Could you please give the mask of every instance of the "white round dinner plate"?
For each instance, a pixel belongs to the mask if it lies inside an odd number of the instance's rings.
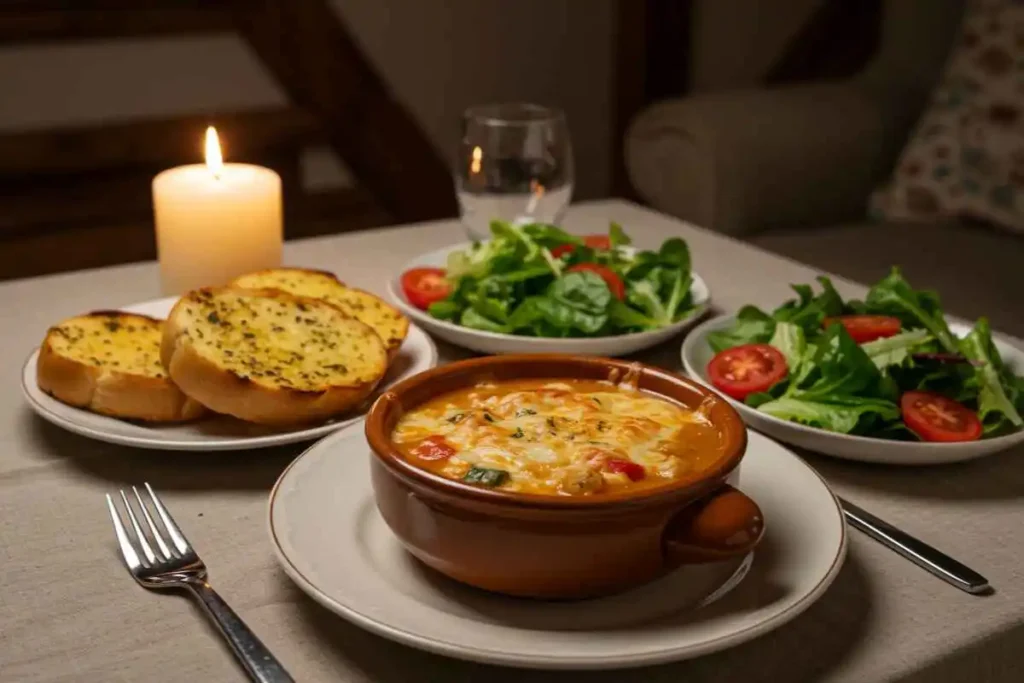
[[[228,416],[213,416],[190,422],[171,424],[154,424],[116,419],[64,404],[40,390],[36,381],[38,348],[27,359],[22,371],[22,389],[29,406],[42,417],[52,423],[83,436],[112,443],[150,449],[193,451],[241,450],[270,447],[316,439],[356,422],[363,417],[363,411],[328,422],[299,428],[283,429],[246,423]],[[406,339],[377,391],[378,392],[406,378],[434,367],[438,361],[437,349],[430,337],[414,325],[410,325]],[[170,297],[124,307],[120,310],[165,319],[178,297]]]
[[[758,502],[765,515],[766,531],[761,547],[741,562],[689,566],[635,589],[606,598],[578,601],[542,601],[501,596],[459,584],[422,565],[403,549],[377,511],[369,477],[370,450],[360,426],[352,426],[313,445],[286,469],[270,494],[268,515],[271,543],[287,575],[317,602],[346,619],[377,634],[414,647],[457,658],[518,667],[558,669],[599,669],[645,665],[689,658],[719,650],[750,640],[796,617],[822,595],[841,568],[846,548],[845,524],[835,498],[818,475],[785,447],[752,432],[738,486]]]
[[[1024,441],[1024,430],[998,437],[958,443],[936,443],[890,440],[837,433],[784,420],[761,412],[743,403],[724,396],[740,413],[747,425],[785,443],[826,455],[849,460],[901,465],[926,465],[950,463],[975,459],[1007,449]],[[708,334],[732,326],[735,316],[720,316],[706,321],[691,332],[684,341],[681,350],[683,366],[691,377],[714,390],[706,372],[707,365],[715,354],[707,340]],[[1024,373],[1024,351],[995,335],[992,339],[1004,362],[1019,374]],[[971,326],[955,321],[947,321],[954,336],[962,337],[969,333]]]
[[[668,326],[650,331],[602,337],[544,338],[491,332],[469,328],[436,318],[410,304],[405,297],[400,282],[401,274],[412,268],[423,267],[445,268],[450,252],[469,248],[472,243],[466,242],[424,254],[407,263],[388,283],[389,295],[398,308],[406,315],[432,334],[450,343],[484,354],[563,353],[612,357],[627,355],[654,346],[671,338],[692,326],[705,312],[710,302],[710,292],[703,279],[694,272],[691,288],[694,309],[684,318]]]

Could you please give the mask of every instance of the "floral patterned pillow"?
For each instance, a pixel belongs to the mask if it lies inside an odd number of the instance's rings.
[[[1024,3],[1020,0],[974,0],[966,10],[959,42],[955,46],[930,102],[901,156],[888,185],[874,194],[871,200],[872,216],[893,220],[916,220],[952,217],[985,221],[1024,234]]]

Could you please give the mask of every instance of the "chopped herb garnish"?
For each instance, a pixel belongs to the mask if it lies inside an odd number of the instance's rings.
[[[596,397],[591,397],[594,402],[599,406],[602,406],[602,404],[600,400]]]
[[[111,332],[116,332],[120,326],[118,322],[113,321],[109,321],[105,323],[105,327]]]
[[[525,435],[521,427],[517,427],[516,431],[510,437],[516,439],[523,438]]]
[[[554,417],[548,417],[546,421],[551,430],[555,430],[557,429],[555,419]]]
[[[216,312],[210,312],[207,317],[208,322],[214,324],[218,324],[221,322],[219,317]]]
[[[464,475],[463,480],[468,483],[491,487],[499,486],[507,480],[509,475],[506,471],[496,469],[477,467],[471,467],[469,471]]]
[[[608,427],[608,425],[604,420],[600,420],[597,425],[598,432],[602,432],[607,431]]]
[[[489,413],[485,412],[483,416],[486,421],[490,423],[494,423],[495,422],[495,418],[491,415]]]
[[[515,417],[520,417],[536,415],[536,411],[531,409],[522,409],[516,412]]]
[[[447,418],[447,422],[452,424],[456,424],[466,417],[464,413],[457,413]]]

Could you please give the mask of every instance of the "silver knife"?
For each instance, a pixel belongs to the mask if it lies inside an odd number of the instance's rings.
[[[973,570],[936,549],[844,499],[839,498],[847,522],[851,525],[937,577],[958,588],[971,594],[982,594],[992,591],[991,586],[986,578]]]

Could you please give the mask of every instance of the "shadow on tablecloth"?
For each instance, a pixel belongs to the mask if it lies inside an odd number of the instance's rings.
[[[535,683],[618,683],[637,680],[647,683],[705,683],[725,681],[802,683],[827,678],[830,672],[838,670],[867,636],[873,608],[868,578],[855,554],[851,553],[833,585],[807,612],[773,632],[742,645],[718,653],[688,661],[639,669],[592,672],[531,671],[463,662],[423,652],[380,638],[347,622],[320,606],[293,585],[283,572],[278,572],[283,593],[296,609],[289,623],[290,641],[298,640],[302,649],[292,661],[318,661],[312,680],[331,675],[340,680],[358,670],[366,679],[386,683],[422,681],[510,683],[517,680]],[[766,591],[755,582],[744,581],[734,592],[708,609],[727,610],[746,604],[763,604]]]
[[[40,441],[39,451],[91,477],[117,484],[138,484],[145,481],[158,490],[269,490],[289,463],[311,444],[302,443],[272,448],[242,451],[197,452],[149,450],[109,444],[73,434],[31,414],[31,438]]]
[[[1004,452],[972,461],[921,467],[908,467],[848,461],[819,455],[805,451],[798,451],[828,482],[838,487],[880,491],[895,496],[939,500],[1008,500],[1024,498],[1024,467],[1019,466],[1024,455],[1024,448],[1015,448]]]

